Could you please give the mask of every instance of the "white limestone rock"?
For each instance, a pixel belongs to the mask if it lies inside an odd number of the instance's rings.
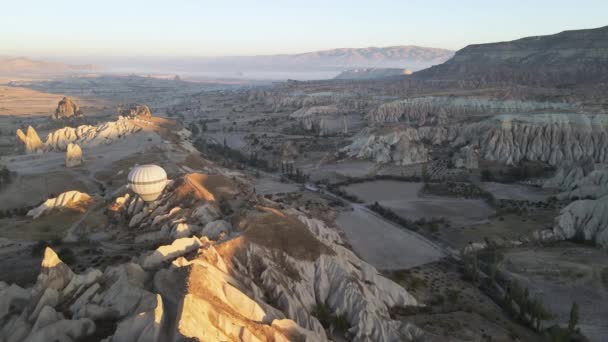
[[[101,123],[95,126],[87,125],[83,125],[76,127],[65,127],[52,132],[48,134],[44,146],[44,150],[52,150],[65,151],[69,143],[75,143],[82,147],[90,147],[108,144],[123,137],[140,131],[141,128],[128,119],[120,116],[117,121],[113,121]]]
[[[70,143],[69,143],[67,147],[66,154],[65,163],[66,161],[66,167],[73,167],[82,164],[82,151],[78,144]]]
[[[41,140],[36,131],[32,126],[28,126],[25,134],[21,129],[16,130],[16,134],[18,138],[24,145],[26,153],[31,153],[40,152],[44,149],[44,145]]]
[[[603,248],[608,248],[608,195],[596,200],[578,200],[571,203],[560,211],[560,215],[556,218],[556,222],[553,231],[556,237],[561,239],[580,238],[588,241],[592,241]]]
[[[429,152],[428,148],[424,146],[419,135],[419,131],[410,127],[390,132],[381,135],[377,135],[368,130],[364,130],[356,135],[350,145],[342,149],[348,156],[361,159],[371,159],[378,163],[393,163],[397,165],[406,165],[425,162],[429,161]]]
[[[380,163],[390,162],[401,165],[415,161],[428,161],[428,150],[432,145],[447,144],[456,149],[477,149],[481,160],[495,161],[510,165],[516,164],[523,160],[540,161],[556,166],[587,160],[597,163],[608,163],[608,114],[586,114],[546,113],[525,115],[499,115],[474,123],[414,128],[400,123],[389,128],[365,129],[356,136],[351,144],[342,150],[352,157],[375,160]]]
[[[55,210],[69,209],[83,212],[90,203],[92,203],[92,198],[88,194],[73,190],[62,193],[57,197],[48,199],[44,203],[37,207],[28,211],[26,215],[36,219],[43,215]]]
[[[143,259],[142,266],[146,269],[151,269],[156,268],[166,261],[172,260],[178,257],[195,250],[201,247],[202,245],[201,241],[196,237],[192,237],[188,238],[181,238],[173,241],[171,245],[160,246],[153,252],[144,258]]]
[[[595,170],[584,176],[572,182],[570,186],[568,187],[569,191],[566,191],[557,195],[558,199],[598,199],[607,195],[608,195],[608,169],[603,169],[599,170]]]

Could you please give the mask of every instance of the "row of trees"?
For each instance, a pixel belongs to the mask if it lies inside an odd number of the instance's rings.
[[[281,173],[287,177],[288,178],[296,182],[300,183],[304,183],[309,180],[309,175],[304,174],[302,170],[298,168],[294,168],[294,163],[286,162],[281,162]]]
[[[505,310],[509,315],[538,332],[542,332],[548,341],[576,341],[581,336],[580,331],[577,327],[579,320],[579,308],[577,303],[573,302],[571,307],[569,320],[567,329],[563,329],[558,326],[553,326],[543,331],[543,322],[552,319],[553,315],[549,313],[538,298],[533,298],[530,294],[529,289],[521,285],[516,279],[508,278],[498,272],[497,264],[502,260],[502,254],[497,250],[489,250],[487,263],[479,260],[477,253],[462,254],[463,270],[466,279],[478,285],[488,295],[496,300]],[[502,286],[505,289],[500,296]],[[480,270],[485,269],[486,274]]]

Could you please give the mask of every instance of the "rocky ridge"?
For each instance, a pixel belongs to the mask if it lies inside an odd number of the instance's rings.
[[[412,162],[428,161],[428,150],[434,146],[447,144],[458,150],[474,148],[478,150],[480,159],[501,162],[507,164],[515,164],[522,160],[540,161],[557,166],[587,159],[597,163],[604,163],[608,161],[608,114],[552,114],[514,115],[498,115],[478,122],[460,125],[428,126],[417,128],[402,125],[393,126],[389,128],[367,129],[355,136],[352,143],[342,150],[352,157],[371,159],[382,163],[393,162],[402,165]]]
[[[65,151],[69,144],[76,144],[83,147],[91,147],[110,143],[123,137],[140,131],[142,128],[134,123],[133,120],[120,116],[116,121],[104,122],[94,126],[90,125],[83,125],[76,127],[64,127],[48,134],[43,144],[35,130],[29,125],[26,135],[19,129],[17,131],[17,136],[25,146],[26,153],[50,151]]]
[[[421,336],[424,332],[411,324],[390,319],[389,308],[420,305],[404,288],[379,274],[377,270],[354,255],[345,245],[338,232],[294,209],[275,210],[276,203],[260,198],[249,197],[256,205],[232,219],[236,226],[221,220],[223,215],[218,201],[227,201],[242,192],[239,185],[226,176],[216,175],[189,174],[172,180],[157,202],[146,204],[130,192],[116,198],[108,210],[123,238],[138,241],[147,233],[147,241],[162,244],[158,248],[141,254],[130,262],[109,267],[104,270],[88,269],[84,274],[75,274],[49,247],[45,252],[40,277],[31,289],[23,289],[15,285],[1,284],[0,319],[3,323],[0,336],[11,340],[46,341],[51,337],[66,340],[82,339],[96,334],[108,341],[143,341],[232,339],[247,341],[327,341],[330,337],[314,313],[319,305],[325,306],[334,315],[343,317],[350,327],[347,333],[354,341],[380,340],[393,341],[412,340]],[[105,333],[98,328],[102,322],[115,322],[116,328]],[[120,222],[129,222],[127,231]]]
[[[576,105],[564,103],[506,100],[492,100],[481,98],[443,97],[428,96],[424,97],[410,98],[384,103],[368,113],[367,118],[371,125],[388,123],[405,122],[413,126],[443,125],[460,120],[469,118],[473,115],[486,114],[484,115],[560,110],[574,110]]]
[[[414,73],[413,77],[426,80],[447,80],[474,81],[481,85],[498,83],[544,85],[566,85],[605,82],[608,78],[608,25],[600,28],[568,31],[545,36],[528,37],[512,41],[495,43],[470,45],[456,52],[453,58],[442,64]]]

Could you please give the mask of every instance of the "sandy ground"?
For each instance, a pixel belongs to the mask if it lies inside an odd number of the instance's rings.
[[[354,205],[354,211],[346,211],[339,214],[336,222],[345,233],[353,248],[363,259],[379,269],[390,270],[405,269],[432,262],[445,256],[442,252],[422,238],[376,216],[362,206]]]
[[[382,205],[391,209],[401,216],[410,220],[438,218],[442,217],[449,220],[454,226],[462,226],[483,223],[495,212],[486,202],[480,199],[470,199],[429,196],[420,196],[419,193],[424,183],[391,181],[383,180],[349,185],[344,188],[347,192],[352,193],[369,204],[377,201]]]
[[[551,190],[522,184],[507,184],[492,182],[483,182],[481,185],[483,189],[491,193],[497,199],[521,200],[536,201],[545,201],[548,197],[552,196],[555,192]]]
[[[557,317],[555,321],[561,324],[567,324],[572,301],[579,305],[580,319],[579,326],[584,334],[593,341],[605,341],[608,334],[608,273],[608,252],[596,248],[568,243],[561,243],[552,247],[539,249],[527,248],[511,250],[505,253],[505,261],[499,266],[530,289],[531,296],[540,298],[548,310]]]
[[[33,115],[40,114],[51,115],[55,110],[59,101],[63,98],[63,94],[53,94],[20,87],[14,87],[0,86],[0,115]],[[102,107],[108,103],[100,100],[92,100],[80,98],[74,98],[81,108],[94,107]]]

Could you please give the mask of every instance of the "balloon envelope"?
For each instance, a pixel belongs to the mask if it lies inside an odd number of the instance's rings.
[[[150,202],[155,200],[159,197],[166,185],[167,181],[167,175],[164,169],[159,166],[151,164],[140,165],[133,168],[130,172],[128,178],[129,187],[146,202]]]

